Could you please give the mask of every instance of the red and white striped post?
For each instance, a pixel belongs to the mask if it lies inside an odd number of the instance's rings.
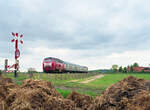
[[[17,60],[20,56],[20,52],[18,48],[18,42],[19,40],[22,45],[23,43],[22,39],[21,41],[20,39],[24,36],[22,35],[18,36],[18,33],[13,33],[12,31],[12,36],[15,38],[11,40],[11,42],[15,42],[15,64],[14,68],[15,66],[14,77],[17,77],[18,64],[18,60]]]

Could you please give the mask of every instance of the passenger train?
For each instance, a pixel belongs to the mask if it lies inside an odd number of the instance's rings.
[[[88,67],[84,66],[82,66],[74,64],[67,62],[64,61],[57,58],[52,57],[48,57],[44,59],[43,62],[43,72],[49,73],[62,72],[72,72],[83,73],[87,73],[88,71]]]

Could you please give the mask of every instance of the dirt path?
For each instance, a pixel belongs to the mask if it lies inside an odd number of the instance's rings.
[[[104,77],[104,75],[103,74],[99,74],[101,75],[97,75],[92,77],[86,78],[84,81],[78,82],[81,83],[85,84],[97,79],[100,78]],[[80,80],[78,79],[69,81],[70,82],[76,82]]]
[[[79,80],[77,79],[75,80],[68,81],[71,82],[77,82]]]
[[[103,74],[99,74],[101,75],[94,76],[87,80],[86,80],[79,83],[84,83],[85,84],[97,79],[100,78],[101,78],[105,76]]]

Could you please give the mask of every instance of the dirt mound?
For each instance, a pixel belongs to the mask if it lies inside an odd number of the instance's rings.
[[[137,96],[132,99],[134,100],[132,100],[128,103],[127,108],[130,110],[150,110],[150,93],[146,91],[142,91],[144,92],[142,93]]]
[[[105,91],[103,94],[95,99],[95,104],[89,109],[102,110],[127,110],[125,109],[134,110],[128,107],[130,106],[126,106],[129,105],[131,103],[135,105],[136,107],[136,104],[134,104],[134,100],[137,100],[139,97],[139,99],[137,105],[140,104],[140,100],[144,97],[140,98],[140,94],[144,94],[143,95],[147,93],[148,94],[149,92],[149,88],[150,87],[146,86],[146,81],[143,79],[139,79],[135,77],[130,76],[130,77],[123,79],[125,80],[120,81],[117,83],[111,86],[107,89]],[[142,103],[147,103],[146,100]],[[145,96],[149,96],[147,95],[144,96],[147,97]],[[150,103],[149,101],[148,103]]]
[[[46,93],[39,89],[30,89],[32,88],[28,89],[27,88],[23,89],[17,89],[11,92],[9,96],[7,98],[5,102],[6,108],[4,109],[10,110],[14,110],[12,109],[19,110],[62,110],[60,109],[67,110],[75,110],[76,108],[74,103],[70,100],[60,98],[56,97],[53,97],[46,94]]]
[[[0,77],[0,82],[1,86],[3,84],[9,83],[13,83],[13,80],[10,78],[5,78],[1,76]]]
[[[150,92],[150,80],[146,80],[145,83],[145,85],[148,89]]]
[[[35,89],[39,89],[46,93],[48,95],[50,95],[56,97],[63,98],[60,93],[58,93],[54,87],[51,83],[51,82],[41,80],[37,80],[28,79],[24,80],[23,84],[19,87],[22,89],[22,88]]]
[[[11,80],[13,79],[0,77],[0,101],[5,99],[8,94],[9,94],[11,90],[17,87],[19,87]]]
[[[81,110],[75,106],[77,105],[73,102],[74,101],[68,99],[64,99],[56,90],[52,85],[50,82],[38,80],[33,80],[29,79],[25,80],[21,86],[16,86],[13,82],[12,80],[3,80],[6,78],[1,78],[0,89],[0,109],[3,110],[63,110]]]
[[[80,108],[76,107],[76,104],[72,101],[68,99],[64,99],[53,97],[49,97],[48,101],[47,102],[44,107],[44,110],[82,110]]]
[[[66,98],[69,99],[73,101],[75,102],[73,103],[75,103],[77,107],[81,108],[83,110],[87,110],[87,108],[91,105],[89,104],[93,104],[94,100],[91,96],[85,95],[80,94],[76,92],[73,92]]]
[[[13,79],[7,78],[3,78],[1,75],[0,80],[0,109],[4,108],[4,101],[9,94],[13,89],[19,87],[11,80]]]

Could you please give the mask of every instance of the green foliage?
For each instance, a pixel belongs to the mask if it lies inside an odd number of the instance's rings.
[[[124,67],[123,72],[126,73],[127,73],[127,69],[128,68]]]
[[[130,72],[133,72],[133,66],[131,64],[130,68]]]
[[[119,72],[123,72],[123,69],[121,65],[119,68]]]
[[[114,64],[113,66],[112,64],[112,69],[116,72],[117,72],[118,66],[119,65]]]
[[[34,69],[36,68],[28,68],[28,73],[31,74],[36,73],[38,72]]]
[[[134,68],[133,70],[134,67],[139,67],[139,64],[135,62],[133,65],[126,67],[129,68],[129,72],[134,72]]]
[[[133,65],[133,67],[139,67],[139,64],[135,62]]]

